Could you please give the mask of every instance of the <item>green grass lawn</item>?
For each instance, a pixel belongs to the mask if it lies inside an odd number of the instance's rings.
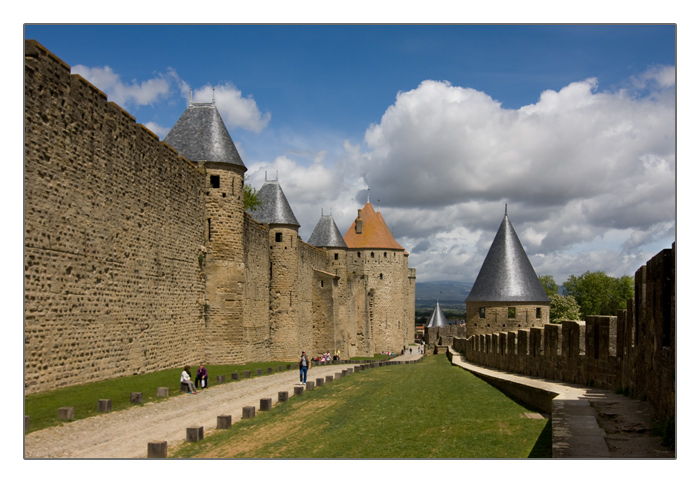
[[[349,377],[324,385],[276,406],[270,412],[258,412],[254,419],[237,422],[228,430],[219,430],[197,443],[185,443],[171,453],[171,457],[242,458],[504,458],[551,457],[551,426],[547,419],[529,419],[522,416],[532,411],[511,400],[499,391],[466,371],[451,365],[445,356],[428,356],[421,363],[376,368],[356,373]]]
[[[25,415],[30,415],[30,432],[61,424],[58,418],[58,408],[63,406],[74,407],[75,419],[82,419],[99,414],[97,409],[98,399],[112,399],[112,411],[131,407],[130,396],[132,392],[143,392],[143,403],[164,400],[156,397],[157,387],[169,387],[169,397],[180,395],[180,374],[184,368],[175,368],[146,374],[123,377],[34,394],[25,395]],[[251,370],[251,377],[256,377],[256,369],[263,369],[265,375],[268,367],[272,367],[276,372],[277,366],[282,365],[284,369],[289,362],[253,362],[243,365],[207,365],[209,386],[216,385],[216,375],[226,375],[226,383],[231,383],[231,374],[238,371],[241,378],[245,370]],[[193,380],[198,366],[192,366],[191,371]],[[296,364],[292,362],[292,370],[296,370]]]

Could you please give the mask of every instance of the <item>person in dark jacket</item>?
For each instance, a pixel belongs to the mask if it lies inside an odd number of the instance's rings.
[[[202,389],[208,386],[208,377],[207,370],[202,364],[197,371],[194,383],[195,383],[195,387],[199,387],[201,381],[201,387]]]

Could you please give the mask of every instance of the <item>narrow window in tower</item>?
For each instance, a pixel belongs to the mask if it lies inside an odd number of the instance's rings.
[[[358,258],[362,257],[361,256],[361,252],[358,251],[357,254]]]
[[[276,233],[275,234],[275,241],[278,242],[282,242],[282,233],[278,232]]]
[[[323,287],[324,287],[324,282],[322,279],[320,282],[320,286]]]
[[[211,175],[210,178],[210,184],[212,188],[219,188],[220,186],[220,177],[217,175]]]
[[[536,317],[537,319],[541,319],[541,308],[536,308]]]
[[[485,307],[480,307],[479,310],[479,318],[484,319],[485,319]]]
[[[515,318],[516,316],[516,308],[514,307],[508,307],[508,318],[511,319]]]
[[[211,218],[208,218],[207,221],[207,238],[210,242],[211,240]]]
[[[335,254],[334,255],[334,259],[337,260],[338,260],[339,257],[337,253]]]
[[[383,281],[383,275],[381,272],[379,277],[381,281],[382,279]]]
[[[374,252],[371,252],[371,258],[374,258]]]

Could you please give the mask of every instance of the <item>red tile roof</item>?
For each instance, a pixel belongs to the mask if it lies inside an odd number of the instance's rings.
[[[382,216],[379,212],[375,212],[369,201],[363,208],[360,213],[359,218],[362,222],[362,233],[356,233],[356,226],[357,218],[350,227],[344,237],[345,242],[349,248],[376,248],[397,249],[404,250],[402,246],[394,239],[385,222]]]

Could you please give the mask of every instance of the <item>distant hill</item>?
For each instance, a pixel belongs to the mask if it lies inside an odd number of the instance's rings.
[[[434,281],[436,282],[416,282],[416,307],[433,306],[438,299],[442,305],[464,305],[464,301],[470,292],[474,282]]]

